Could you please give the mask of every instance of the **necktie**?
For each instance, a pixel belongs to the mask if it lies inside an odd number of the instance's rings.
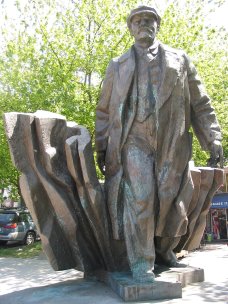
[[[149,103],[151,111],[152,112],[154,112],[156,100],[155,99],[153,91],[152,81],[151,68],[149,64],[148,66],[148,83],[147,92],[147,96]]]

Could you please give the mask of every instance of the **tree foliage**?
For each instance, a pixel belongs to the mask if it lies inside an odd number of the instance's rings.
[[[17,22],[13,23],[8,16],[4,14],[4,1],[2,5],[2,17],[5,21],[2,28],[2,50],[0,54],[0,105],[1,117],[4,112],[16,111],[21,112],[34,112],[39,109],[60,113],[66,116],[67,120],[71,120],[86,126],[90,131],[93,137],[94,132],[95,110],[104,76],[105,70],[110,59],[124,52],[132,43],[126,24],[126,18],[131,8],[137,5],[137,0],[83,0],[54,1],[39,0],[22,2],[15,1],[15,8],[18,15]],[[217,30],[205,25],[205,6],[207,1],[177,1],[166,1],[167,8],[162,17],[161,29],[159,33],[160,40],[174,47],[184,49],[192,58],[197,67],[218,114],[218,118],[223,130],[225,155],[228,159],[228,151],[227,144],[228,140],[227,105],[227,52],[226,48],[227,34],[225,30]],[[0,120],[0,159],[1,163],[0,170],[1,188],[10,184],[17,185],[18,172],[12,166],[4,133],[2,120]],[[194,145],[194,159],[197,165],[205,165],[207,157],[195,140]],[[161,10],[161,1],[156,1],[156,7]],[[222,1],[217,1],[219,5]]]

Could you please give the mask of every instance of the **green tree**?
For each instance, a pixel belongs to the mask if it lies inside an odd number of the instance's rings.
[[[24,112],[34,112],[39,109],[55,112],[65,115],[68,119],[86,126],[90,131],[93,137],[94,131],[95,109],[98,99],[106,67],[110,59],[124,52],[132,43],[126,24],[126,17],[132,7],[136,6],[138,1],[134,0],[95,0],[76,0],[62,1],[58,0],[52,1],[42,0],[38,1],[27,1],[24,5],[15,0],[18,15],[17,24],[13,23],[4,12],[4,1],[2,5],[2,19],[6,18],[2,30],[2,51],[0,55],[0,114],[11,111]],[[208,1],[185,1],[173,1],[168,5],[170,1],[166,1],[167,7],[162,18],[161,29],[159,33],[160,40],[174,47],[184,49],[192,58],[197,67],[211,97],[224,133],[224,143],[228,142],[228,136],[225,107],[227,81],[227,55],[226,50],[227,32],[206,27],[204,13]],[[17,186],[18,172],[12,167],[3,127],[3,121],[0,119],[0,158],[1,162],[0,171],[1,188],[10,184]],[[208,155],[202,151],[195,140],[194,145],[194,159],[198,165],[205,165]],[[157,7],[162,9],[161,1],[156,1]],[[227,145],[224,145],[226,158],[228,157]],[[217,1],[219,6],[221,1]]]

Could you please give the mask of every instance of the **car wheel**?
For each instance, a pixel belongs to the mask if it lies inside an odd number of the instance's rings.
[[[0,240],[0,245],[6,245],[8,241],[2,240]]]
[[[27,233],[25,238],[24,243],[26,245],[30,245],[34,243],[35,241],[35,233],[30,231],[30,232]]]

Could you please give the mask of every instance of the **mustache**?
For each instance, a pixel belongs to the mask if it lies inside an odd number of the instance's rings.
[[[155,32],[155,28],[153,27],[141,26],[138,31],[138,32],[145,31],[145,30],[150,33],[154,33]]]

